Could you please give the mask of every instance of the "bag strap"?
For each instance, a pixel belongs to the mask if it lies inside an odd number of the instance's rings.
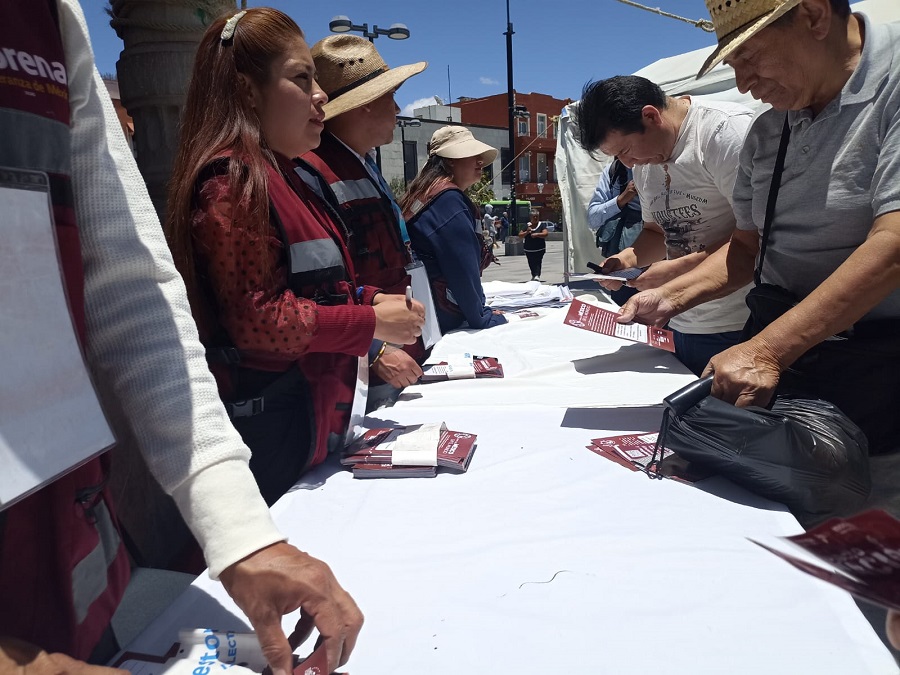
[[[777,197],[780,187],[787,147],[790,139],[790,127],[786,113],[779,146],[773,171],[768,197],[763,231],[760,244],[759,259],[754,275],[755,286],[759,286],[761,282],[761,274],[772,225]]]

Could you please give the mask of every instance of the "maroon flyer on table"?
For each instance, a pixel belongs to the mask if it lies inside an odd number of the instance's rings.
[[[900,610],[900,522],[882,510],[872,510],[847,518],[832,519],[803,534],[785,538],[823,561],[824,565],[818,565],[754,540],[750,540],[807,573],[841,588],[861,598],[892,609]]]
[[[645,344],[674,353],[675,349],[672,331],[636,323],[624,324],[615,323],[618,313],[574,299],[571,304],[568,312],[564,320],[565,324],[604,335]]]
[[[654,454],[658,433],[653,431],[641,434],[630,434],[603,438],[591,439],[592,444],[596,447],[615,454],[625,460],[644,468],[650,465]],[[666,458],[672,455],[672,451],[664,449],[662,458]]]

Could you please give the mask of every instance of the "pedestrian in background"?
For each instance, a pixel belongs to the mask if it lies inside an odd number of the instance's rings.
[[[524,240],[524,250],[532,277],[532,281],[541,281],[540,278],[542,267],[542,261],[546,251],[546,239],[549,233],[547,226],[543,221],[535,225],[532,217],[527,226],[518,236]]]

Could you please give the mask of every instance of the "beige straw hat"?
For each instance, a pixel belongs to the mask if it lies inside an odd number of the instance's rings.
[[[327,120],[371,102],[396,88],[410,77],[423,71],[427,65],[426,61],[390,69],[370,41],[361,37],[349,35],[334,35],[321,40],[312,47],[311,52],[317,71],[318,82],[329,98],[323,109]]]
[[[706,4],[716,31],[718,46],[703,65],[697,77],[703,76],[717,64],[726,58],[744,42],[796,6],[800,4],[801,0],[706,0]]]
[[[485,164],[491,164],[498,155],[498,150],[487,144],[477,140],[467,128],[462,126],[444,126],[435,131],[428,145],[428,152],[429,156],[435,155],[450,159],[459,159],[481,155]]]

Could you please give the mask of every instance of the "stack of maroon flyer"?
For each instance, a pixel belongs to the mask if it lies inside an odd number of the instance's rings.
[[[871,510],[849,517],[829,520],[803,534],[780,538],[770,546],[754,540],[750,540],[808,574],[837,586],[860,598],[888,608],[900,611],[900,521],[881,510]],[[800,547],[792,552],[786,551],[788,547]]]
[[[342,465],[352,468],[354,478],[369,478],[434,477],[440,467],[454,473],[466,472],[476,448],[477,435],[447,430],[445,425],[419,425],[404,427],[370,429],[345,450],[341,460]]]
[[[656,462],[653,461],[658,435],[657,431],[644,433],[620,435],[616,436],[592,439],[590,445],[586,447],[594,453],[612,461],[632,471],[641,471],[656,476],[663,476],[680,482],[693,483],[713,474],[709,471],[687,462],[670,450],[663,448],[661,456],[657,453]]]
[[[423,365],[423,374],[420,378],[420,383],[443,381],[455,379],[490,378],[504,378],[503,367],[495,357],[473,356],[465,353],[461,358],[450,361],[443,361],[436,363]]]
[[[602,438],[592,439],[588,448],[593,452],[633,471],[648,470],[651,466],[658,434],[653,432],[638,434],[631,434]],[[663,449],[663,459],[671,456],[673,452]]]

